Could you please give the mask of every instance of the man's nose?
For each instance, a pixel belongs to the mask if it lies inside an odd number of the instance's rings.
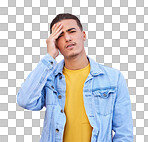
[[[65,34],[65,40],[67,41],[72,40],[70,34]]]

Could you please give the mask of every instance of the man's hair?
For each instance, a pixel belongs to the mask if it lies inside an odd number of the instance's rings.
[[[82,32],[83,28],[82,25],[80,21],[76,16],[69,13],[60,13],[62,14],[58,14],[52,21],[50,25],[50,35],[52,32],[52,26],[56,23],[62,20],[67,19],[74,19],[77,23],[77,24]]]

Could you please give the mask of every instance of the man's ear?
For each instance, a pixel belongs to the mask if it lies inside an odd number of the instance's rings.
[[[86,34],[84,30],[83,32],[83,39],[85,42],[86,38]]]

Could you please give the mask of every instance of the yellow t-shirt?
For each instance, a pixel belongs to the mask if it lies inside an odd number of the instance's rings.
[[[84,105],[83,96],[83,91],[84,83],[90,71],[90,62],[86,67],[79,70],[70,70],[64,67],[63,70],[63,74],[65,75],[66,83],[66,93],[65,106],[64,111],[66,115],[66,123],[65,125],[63,138],[63,142],[89,142],[91,141],[92,127],[89,122],[88,117],[87,117]]]

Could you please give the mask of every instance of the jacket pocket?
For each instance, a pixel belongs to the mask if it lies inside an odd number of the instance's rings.
[[[108,115],[112,113],[113,111],[113,104],[116,92],[116,88],[108,88],[110,89],[106,88],[108,89],[102,89],[96,90],[92,92],[93,94],[94,101],[95,105],[96,112],[101,115]]]

